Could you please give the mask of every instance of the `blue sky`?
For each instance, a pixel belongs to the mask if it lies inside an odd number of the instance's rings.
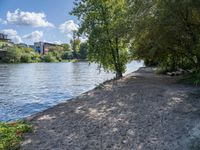
[[[19,43],[23,42],[29,44],[33,44],[33,42],[42,41],[52,42],[59,43],[68,43],[71,37],[71,33],[73,30],[77,30],[78,26],[78,20],[73,16],[69,15],[69,13],[73,8],[73,0],[16,0],[0,0],[0,32],[3,32],[9,35],[9,36],[14,42]]]

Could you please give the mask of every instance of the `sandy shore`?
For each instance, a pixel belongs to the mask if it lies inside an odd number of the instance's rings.
[[[25,141],[22,142],[22,149],[27,150],[108,150],[182,150],[189,150],[191,145],[200,144],[200,140],[196,139],[200,136],[200,89],[194,87],[182,85],[176,83],[177,78],[154,74],[150,68],[144,68],[119,80],[109,81],[100,87],[81,95],[76,98],[56,106],[27,119],[34,125],[35,131],[25,135]]]

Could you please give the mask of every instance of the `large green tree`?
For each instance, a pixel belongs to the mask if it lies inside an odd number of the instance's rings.
[[[73,36],[70,42],[72,51],[73,51],[73,55],[74,59],[79,59],[79,51],[81,42],[78,36],[77,31],[73,31]]]
[[[126,17],[127,13],[127,0],[77,0],[75,3],[75,7],[72,12],[72,14],[78,17],[81,23],[79,33],[83,34],[88,37],[89,51],[88,58],[91,62],[95,62],[99,63],[101,67],[102,67],[106,70],[110,70],[115,72],[117,77],[121,77],[123,72],[125,72],[126,66],[127,61],[128,63],[128,38],[127,34],[128,30],[128,25]]]
[[[80,59],[87,59],[88,49],[88,43],[86,42],[82,43],[80,45],[79,56],[80,54]]]
[[[191,67],[196,66],[196,68],[200,68],[200,43],[199,45],[200,37],[200,2],[193,0],[180,1],[160,0],[141,1],[139,0],[128,0],[129,4],[129,14],[127,19],[132,21],[130,22],[132,27],[133,27],[133,31],[129,34],[132,39],[132,50],[134,57],[150,61],[155,61],[161,66],[168,67],[174,70],[178,67],[184,67],[188,65],[187,67]]]

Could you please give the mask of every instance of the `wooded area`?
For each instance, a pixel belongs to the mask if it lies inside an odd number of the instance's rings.
[[[115,71],[117,76],[120,77],[125,70],[125,64],[132,59],[144,60],[145,64],[150,66],[155,65],[166,71],[173,71],[179,68],[186,69],[194,69],[199,70],[200,66],[200,1],[192,0],[175,1],[171,0],[151,0],[147,1],[135,0],[77,0],[75,3],[75,7],[71,13],[79,18],[81,22],[81,27],[78,32],[88,37],[88,42],[90,46],[89,51],[89,60],[99,63],[105,69]]]

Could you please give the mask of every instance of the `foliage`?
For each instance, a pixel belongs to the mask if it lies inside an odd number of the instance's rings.
[[[128,33],[131,39],[132,37],[132,53],[133,57],[138,59],[142,59],[148,62],[153,62],[157,64],[161,67],[167,70],[175,70],[178,68],[190,69],[195,67],[198,68],[200,67],[200,9],[200,2],[192,0],[184,1],[171,1],[167,0],[147,1],[129,0],[129,14],[127,19],[131,21],[130,23],[133,28],[133,31]]]
[[[20,145],[20,141],[22,140],[22,134],[26,132],[30,132],[32,129],[33,128],[29,125],[23,122],[17,122],[15,123],[0,123],[0,150],[14,150],[19,149]]]
[[[5,56],[6,57],[3,57],[2,61],[8,63],[19,63],[21,58],[22,53],[20,49],[20,48],[15,47],[12,47],[8,48],[7,52]]]
[[[80,44],[79,57],[81,59],[87,59],[88,50],[89,48],[88,43],[82,43]]]
[[[41,62],[41,55],[37,53],[34,52],[32,56],[32,62],[34,63]]]
[[[64,48],[60,46],[54,46],[56,47],[51,47],[49,50],[49,55],[50,55],[54,57],[56,57],[54,58],[58,61],[62,61],[62,56],[64,52]]]
[[[198,86],[200,85],[200,72],[199,72],[192,74],[188,75],[179,81],[179,83],[188,84]]]
[[[69,51],[65,51],[62,55],[62,57],[61,55],[62,59],[67,60],[73,59],[73,52]]]
[[[55,56],[54,57],[53,53],[49,52],[49,53],[43,56],[42,57],[42,61],[45,62],[57,62],[57,60]]]
[[[60,46],[53,46],[49,48],[49,50],[48,54],[42,55],[41,55],[33,50],[32,48],[22,47],[18,46],[8,47],[6,48],[8,49],[1,61],[5,63],[18,63],[22,62],[23,63],[27,63],[44,62],[59,62],[64,60],[81,59],[86,59],[87,57],[87,50],[86,43],[82,44],[79,43],[78,45],[83,45],[81,46],[82,47],[78,46],[76,52],[76,58],[73,51],[71,51],[69,44],[64,44]]]
[[[3,48],[7,46],[8,45],[10,44],[8,42],[0,41],[0,48]]]
[[[25,53],[21,55],[21,57],[20,62],[29,63],[33,62],[32,61],[32,55],[27,53]]]
[[[3,62],[8,63],[18,63],[22,62],[27,63],[37,62],[40,61],[40,55],[36,53],[33,49],[24,47],[14,46],[12,47],[7,47],[7,53],[5,53],[5,55],[2,59]]]
[[[64,51],[71,51],[70,45],[68,44],[64,44],[60,45],[64,48]]]
[[[73,33],[73,37],[71,41],[70,42],[73,53],[73,57],[74,59],[78,59],[79,57],[80,44],[81,42],[79,38],[78,39],[77,34],[75,30]]]
[[[78,17],[81,22],[81,26],[79,30],[79,34],[83,34],[87,36],[89,45],[88,58],[91,62],[96,62],[100,64],[103,68],[107,70],[111,70],[116,72],[116,76],[121,77],[123,72],[125,72],[125,65],[128,61],[128,49],[127,32],[128,26],[126,18],[126,13],[127,5],[126,0],[77,0],[75,4],[75,8],[73,9],[72,14]]]

